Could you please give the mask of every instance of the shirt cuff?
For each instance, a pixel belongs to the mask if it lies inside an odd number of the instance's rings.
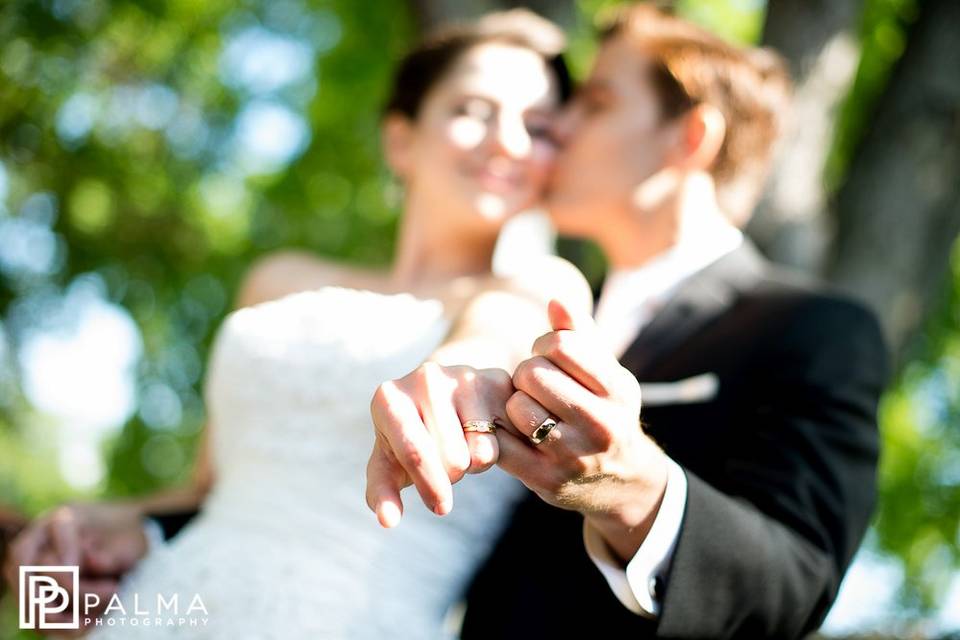
[[[616,559],[599,532],[584,520],[583,537],[587,554],[604,577],[616,597],[629,611],[648,618],[656,618],[659,614],[662,595],[662,577],[669,565],[680,533],[687,496],[687,480],[683,469],[668,457],[668,476],[664,497],[650,531],[635,555],[627,564],[625,570]]]

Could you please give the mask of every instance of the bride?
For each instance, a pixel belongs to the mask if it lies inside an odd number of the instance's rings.
[[[209,420],[194,487],[122,505],[93,505],[72,520],[79,523],[97,508],[114,508],[108,518],[141,520],[143,514],[197,507],[200,513],[170,542],[155,541],[129,555],[143,558],[121,583],[119,600],[136,593],[143,602],[178,595],[181,611],[201,597],[205,621],[196,626],[110,624],[111,615],[93,626],[94,638],[184,637],[199,638],[443,638],[456,633],[452,611],[468,581],[496,538],[523,486],[496,468],[456,483],[449,497],[434,497],[433,512],[411,499],[399,527],[381,528],[366,506],[364,473],[375,436],[370,425],[370,400],[380,383],[401,376],[426,361],[475,367],[460,383],[462,421],[495,417],[511,392],[507,371],[529,354],[529,344],[548,329],[545,301],[556,296],[581,309],[589,303],[589,291],[579,272],[557,258],[542,261],[511,277],[494,277],[489,266],[499,231],[508,217],[537,203],[554,151],[550,136],[551,118],[571,89],[559,53],[560,31],[531,14],[510,12],[444,31],[426,40],[401,62],[383,120],[385,158],[404,189],[404,210],[394,265],[383,273],[290,253],[269,257],[253,268],[239,296],[240,307],[222,325],[212,351],[205,391]],[[492,466],[497,439],[482,431],[472,434],[472,472]],[[102,539],[83,542],[89,567],[116,565]],[[428,415],[425,434],[441,447],[455,441]],[[380,514],[380,524],[394,525],[399,514]],[[454,482],[464,474],[462,468],[444,470]]]

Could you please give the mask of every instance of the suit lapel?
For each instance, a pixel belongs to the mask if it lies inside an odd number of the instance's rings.
[[[759,278],[763,271],[764,261],[753,245],[745,238],[741,246],[695,274],[683,282],[667,303],[647,326],[643,328],[621,359],[622,365],[640,377],[662,358],[673,351],[682,342],[732,306],[739,292],[749,289]]]

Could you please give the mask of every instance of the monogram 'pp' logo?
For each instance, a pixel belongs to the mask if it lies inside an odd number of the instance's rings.
[[[21,629],[79,629],[79,568],[75,566],[36,566],[21,566],[19,570],[19,581],[20,599],[19,624]],[[53,622],[48,619],[56,614],[67,614],[70,620]],[[56,574],[63,574],[66,578],[62,583],[71,585],[70,589],[63,586],[52,576]]]

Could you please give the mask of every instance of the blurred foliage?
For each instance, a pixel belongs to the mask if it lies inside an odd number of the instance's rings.
[[[669,3],[682,16],[706,27],[725,38],[743,44],[755,43],[760,39],[766,2],[762,0],[675,0]],[[578,21],[569,41],[569,60],[575,76],[581,78],[587,74],[596,46],[595,36],[596,28],[610,11],[623,4],[624,0],[576,0]]]
[[[243,272],[257,255],[279,248],[303,248],[327,255],[382,265],[389,260],[396,214],[382,198],[385,176],[379,157],[378,112],[394,59],[412,38],[412,22],[403,3],[385,3],[374,11],[347,0],[306,3],[299,0],[135,2],[99,0],[8,1],[0,10],[0,195],[0,300],[9,355],[38,328],[68,332],[77,310],[65,309],[69,287],[81,277],[130,313],[141,333],[143,354],[136,368],[138,410],[107,449],[112,453],[104,491],[113,495],[139,493],[180,478],[189,466],[195,436],[203,420],[200,386],[206,349]],[[6,358],[1,439],[20,462],[0,467],[23,482],[57,478],[55,453],[40,444],[56,438],[40,436],[44,416],[25,410],[15,388],[16,357]],[[3,499],[32,512],[48,504],[49,490],[3,483]]]
[[[922,342],[885,399],[881,409],[884,449],[880,472],[880,502],[875,521],[876,542],[879,548],[903,561],[905,581],[900,597],[908,615],[921,619],[938,605],[960,568],[960,428],[960,325],[960,247],[959,243],[954,249],[946,301],[931,319]]]
[[[134,495],[181,481],[189,471],[203,418],[202,382],[207,350],[245,269],[259,256],[279,248],[297,248],[341,259],[383,266],[391,257],[397,213],[384,197],[389,183],[379,155],[378,115],[394,60],[413,40],[415,23],[405,2],[364,3],[347,0],[11,0],[0,5],[0,501],[32,514],[69,497]],[[876,547],[903,560],[906,578],[903,599],[907,616],[921,617],[935,607],[958,563],[960,364],[960,251],[947,304],[932,321],[923,346],[882,403],[884,443]],[[99,297],[130,315],[138,333],[132,409],[124,425],[98,443],[107,457],[106,473],[89,485],[71,483],[63,470],[75,462],[68,444],[90,435],[79,427],[27,403],[23,347],[40,332],[69,335],[81,323],[83,295]],[[839,184],[904,43],[917,0],[866,0],[860,34],[864,53],[852,92],[841,113],[827,179]],[[762,29],[763,3],[756,0],[680,0],[679,11],[738,42],[756,42]],[[585,76],[594,47],[591,25],[611,0],[577,0],[579,23],[571,38],[571,62],[577,76]],[[602,268],[596,251],[576,254],[588,272]]]
[[[882,404],[880,414],[883,447],[879,476],[879,504],[870,541],[877,550],[902,562],[904,581],[898,595],[901,609],[895,617],[906,623],[916,622],[921,627],[939,607],[960,569],[960,382],[960,242],[954,248],[951,268],[939,310],[931,317],[906,366],[896,376]],[[870,128],[874,106],[885,89],[894,66],[904,52],[912,23],[917,19],[920,0],[865,0],[860,28],[861,60],[850,92],[838,115],[836,135],[824,176],[829,191],[838,188],[857,151],[857,145]]]

